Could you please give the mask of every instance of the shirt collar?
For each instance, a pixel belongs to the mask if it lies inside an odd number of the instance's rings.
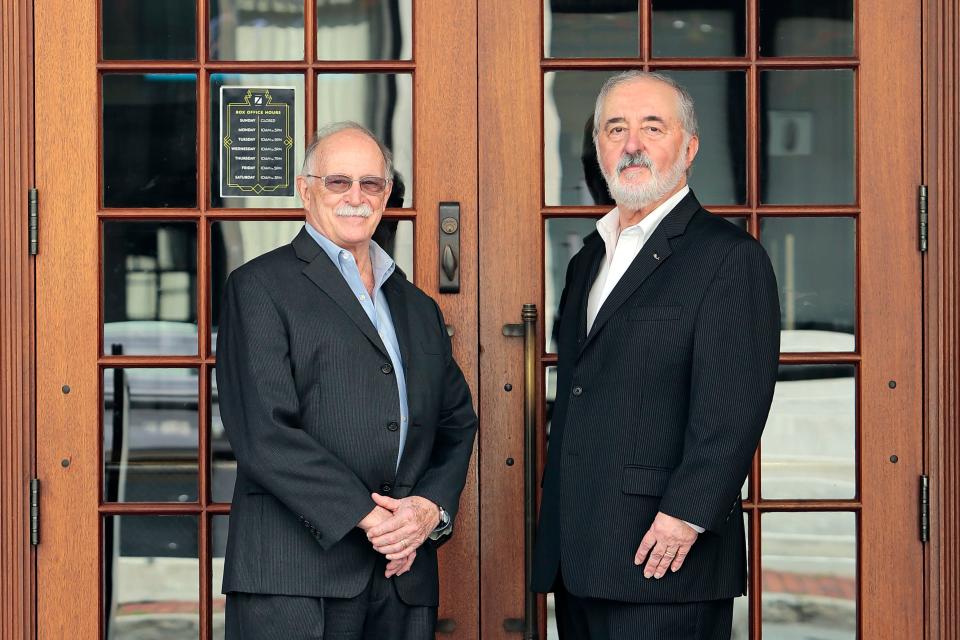
[[[395,261],[371,238],[369,250],[374,273],[375,289],[379,289],[382,285],[392,274],[395,268]],[[341,255],[349,252],[326,237],[309,223],[305,221],[305,228],[307,232],[318,244],[324,251],[332,262],[340,269],[341,265]]]
[[[617,206],[597,221],[596,226],[598,232],[608,248],[609,253],[615,248],[617,240],[621,234],[632,233],[638,234],[642,237],[647,237],[690,191],[689,185],[685,185],[680,190],[665,201],[637,223],[620,231],[619,209]]]

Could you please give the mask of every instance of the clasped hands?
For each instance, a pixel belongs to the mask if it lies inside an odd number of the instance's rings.
[[[691,548],[697,539],[699,533],[682,520],[659,512],[651,526],[642,539],[634,559],[634,564],[639,566],[649,554],[644,571],[644,577],[660,579],[665,575],[668,569],[674,572],[680,569]]]
[[[374,493],[370,495],[377,505],[358,525],[366,534],[374,549],[385,556],[389,562],[386,567],[385,577],[389,578],[409,571],[416,556],[416,549],[420,547],[429,534],[436,528],[440,520],[440,512],[437,505],[420,496],[411,496],[401,499],[396,499]]]

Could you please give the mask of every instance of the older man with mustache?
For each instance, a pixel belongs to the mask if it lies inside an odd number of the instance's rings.
[[[390,195],[393,179],[390,153],[372,133],[356,123],[343,122],[321,129],[309,146],[297,185],[306,213],[306,226],[291,243],[245,264],[232,273],[227,283],[218,336],[217,362],[221,415],[238,463],[222,587],[227,596],[226,638],[236,640],[326,638],[427,640],[434,637],[438,600],[437,548],[451,533],[477,426],[469,390],[452,354],[444,320],[436,303],[411,283],[372,238]]]
[[[699,148],[698,124],[690,95],[669,76],[631,70],[608,79],[597,98],[593,134],[600,166],[616,208],[602,218],[570,263],[558,316],[558,377],[531,582],[533,591],[555,591],[558,628],[562,639],[720,640],[730,638],[733,598],[746,592],[746,558],[740,493],[769,410],[777,372],[779,345],[778,292],[770,262],[761,245],[747,233],[702,208],[687,184],[687,174]]]

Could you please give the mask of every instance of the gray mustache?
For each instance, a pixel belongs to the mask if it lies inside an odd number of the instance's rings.
[[[336,208],[335,212],[338,217],[359,217],[366,218],[371,216],[373,212],[370,206],[365,203],[361,204],[362,205],[354,206],[343,204]]]
[[[616,168],[616,172],[619,173],[625,169],[631,167],[641,167],[649,169],[653,169],[653,164],[650,158],[644,153],[639,151],[634,153],[625,153],[620,159]]]

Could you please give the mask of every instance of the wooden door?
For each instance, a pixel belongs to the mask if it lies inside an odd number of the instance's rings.
[[[454,332],[455,353],[475,391],[477,383],[476,136],[475,4],[456,1],[194,0],[149,3],[120,0],[36,1],[37,186],[43,198],[42,248],[37,259],[37,472],[41,482],[44,518],[38,555],[37,634],[42,639],[111,637],[217,638],[223,636],[222,557],[236,465],[219,419],[214,348],[220,289],[230,269],[291,239],[303,222],[297,197],[221,191],[221,87],[271,88],[273,101],[288,90],[292,148],[287,158],[298,172],[307,137],[324,122],[350,118],[371,127],[394,149],[398,179],[381,238],[416,284],[435,295],[438,290],[438,207],[441,200],[461,203],[459,294],[437,296]],[[442,550],[442,627],[464,638],[478,638],[477,483],[472,467],[454,540]]]
[[[523,302],[540,308],[537,384],[541,446],[549,424],[557,359],[550,335],[567,262],[599,216],[611,208],[591,151],[590,122],[598,89],[607,76],[626,68],[665,71],[692,91],[701,125],[700,149],[690,183],[704,206],[759,237],[775,264],[783,309],[782,364],[771,414],[743,494],[750,563],[749,596],[736,600],[734,638],[917,638],[922,628],[922,549],[918,533],[918,478],[922,471],[921,270],[916,214],[921,165],[920,4],[883,0],[872,2],[782,2],[773,0],[509,1],[481,2],[479,29],[480,325],[481,628],[484,638],[510,638],[503,621],[524,616],[522,469],[510,463],[523,457],[522,395],[514,391],[523,376],[522,344],[501,334],[503,324],[518,322]],[[541,614],[552,638],[552,603]]]

